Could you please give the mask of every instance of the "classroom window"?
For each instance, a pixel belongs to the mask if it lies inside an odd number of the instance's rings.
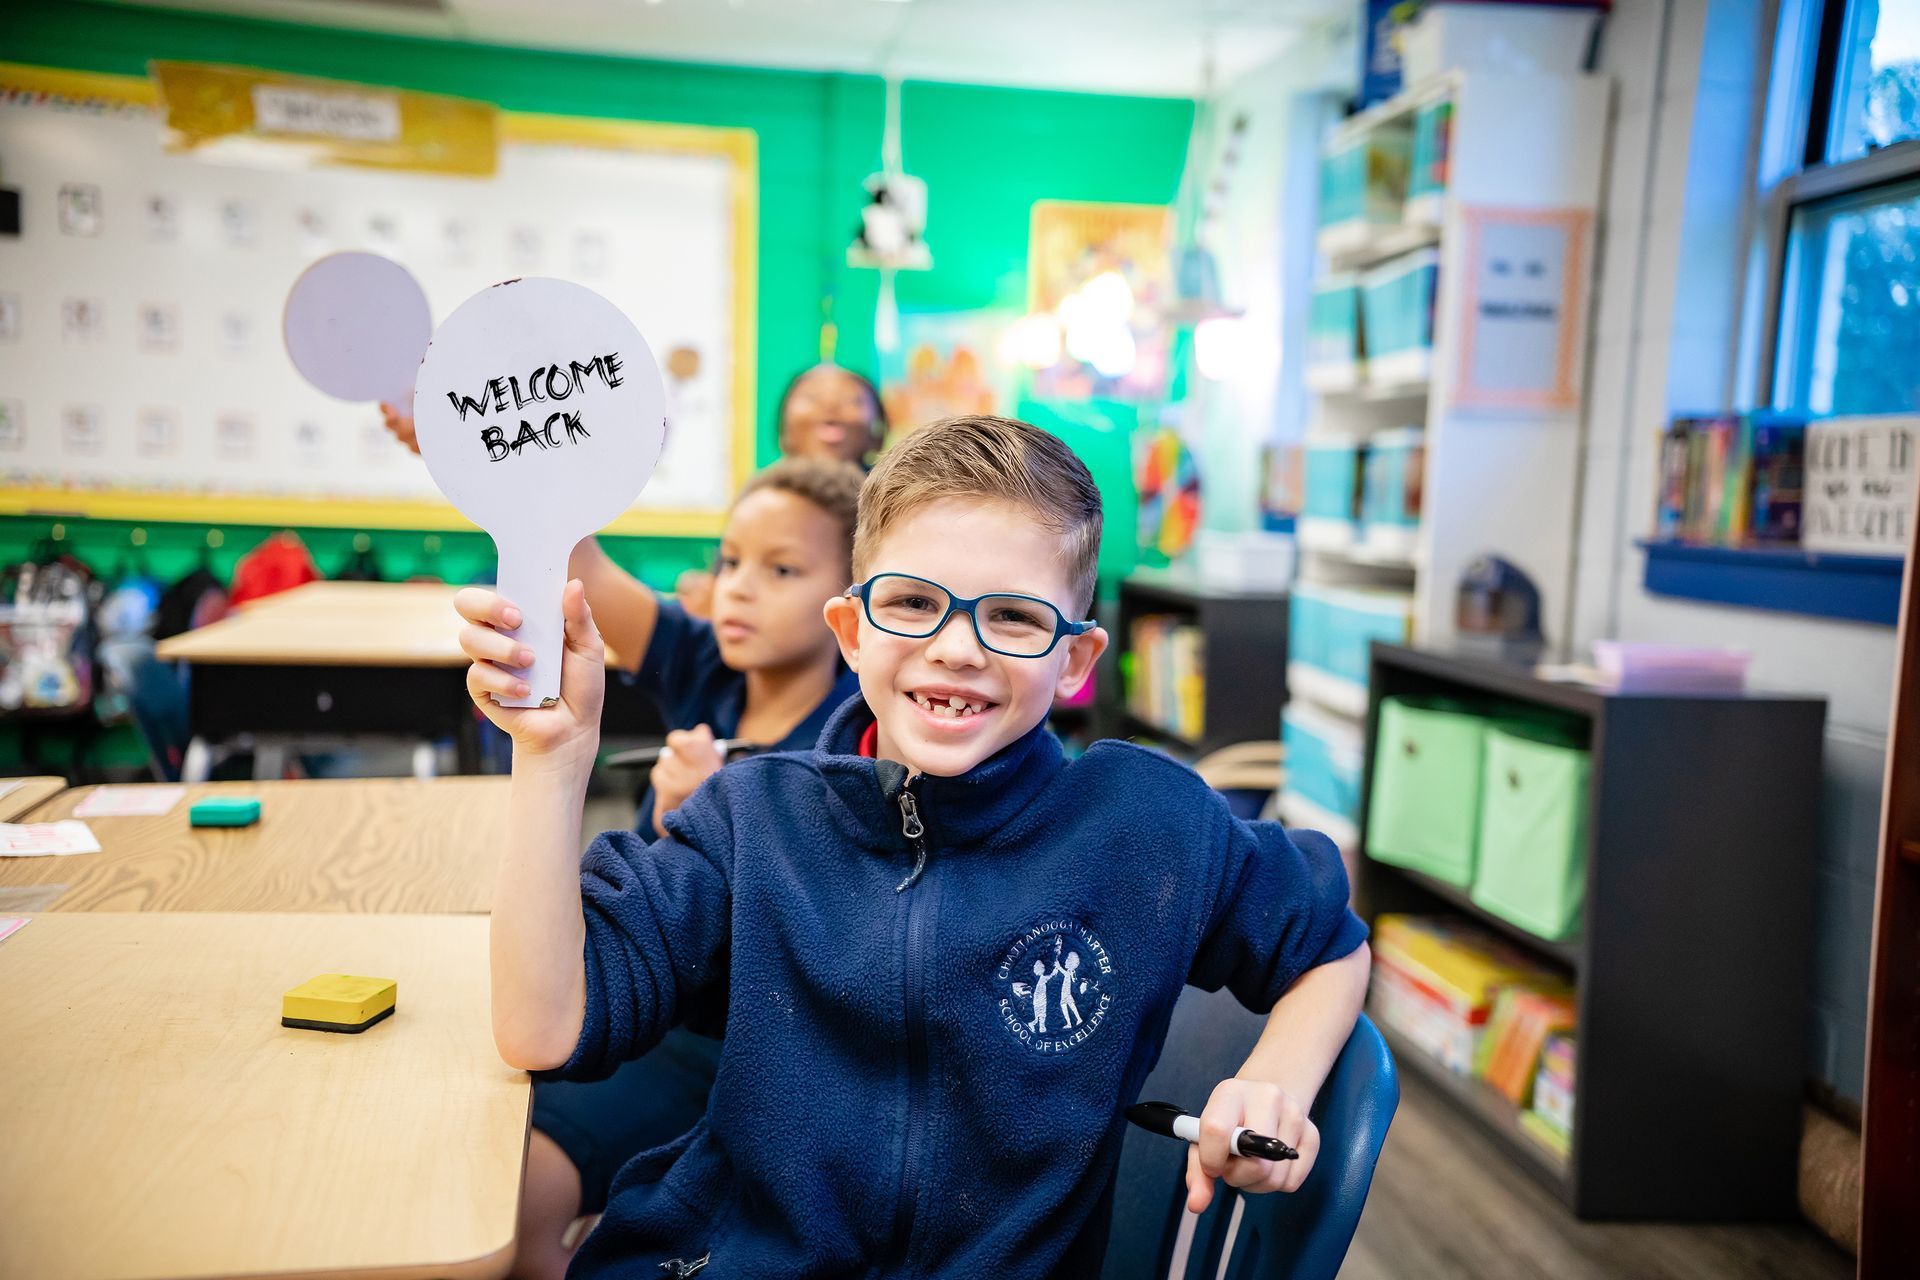
[[[1831,87],[1824,137],[1815,137],[1818,161],[1831,162],[1852,159],[1899,141],[1920,138],[1920,0],[1832,0],[1838,29],[1822,56],[1831,60],[1831,72],[1823,78]]]
[[[1920,348],[1920,180],[1804,204],[1793,212],[1788,240],[1777,404],[1821,415],[1920,410],[1920,364],[1913,356]]]
[[[1792,164],[1762,199],[1770,208],[1777,287],[1767,401],[1775,407],[1821,415],[1920,412],[1920,372],[1911,355],[1920,348],[1920,0],[1790,0],[1782,6],[1781,39],[1786,62],[1801,69],[1792,76],[1803,111],[1789,113],[1805,134],[1790,129]]]

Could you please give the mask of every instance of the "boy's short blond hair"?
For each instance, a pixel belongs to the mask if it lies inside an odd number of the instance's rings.
[[[1088,469],[1062,440],[1025,422],[993,416],[971,415],[943,419],[915,430],[883,453],[861,492],[851,563],[856,580],[865,580],[871,559],[887,532],[909,515],[936,502],[951,499],[995,500],[1019,507],[1059,537],[1077,621],[1086,616],[1093,602],[1102,525],[1101,496]]]

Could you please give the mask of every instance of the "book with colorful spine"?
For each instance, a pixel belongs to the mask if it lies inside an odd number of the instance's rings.
[[[1496,995],[1505,987],[1527,983],[1544,984],[1552,980],[1537,964],[1485,931],[1455,918],[1389,914],[1376,918],[1373,936],[1374,979],[1369,1005],[1379,1021],[1451,1071],[1464,1075],[1471,1072]]]
[[[1575,1040],[1571,1033],[1560,1032],[1549,1036],[1540,1053],[1539,1066],[1533,1081],[1531,1106],[1520,1117],[1521,1129],[1564,1158],[1571,1151],[1575,1090]]]
[[[1503,987],[1496,995],[1474,1065],[1474,1074],[1518,1106],[1529,1106],[1533,1082],[1546,1040],[1552,1033],[1569,1030],[1576,1024],[1572,989],[1550,978],[1545,982],[1530,980]]]

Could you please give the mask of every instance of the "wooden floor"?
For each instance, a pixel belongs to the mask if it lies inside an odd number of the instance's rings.
[[[1542,1188],[1414,1074],[1402,1072],[1402,1097],[1341,1280],[1715,1280],[1841,1280],[1854,1274],[1852,1259],[1810,1228],[1799,1224],[1761,1227],[1589,1224],[1577,1222]]]

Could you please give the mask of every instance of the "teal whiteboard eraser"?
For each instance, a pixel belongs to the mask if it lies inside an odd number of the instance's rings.
[[[218,826],[223,827],[236,827],[250,825],[258,821],[261,809],[260,801],[253,797],[218,797],[201,800],[192,805],[190,811],[190,825],[196,827]]]

